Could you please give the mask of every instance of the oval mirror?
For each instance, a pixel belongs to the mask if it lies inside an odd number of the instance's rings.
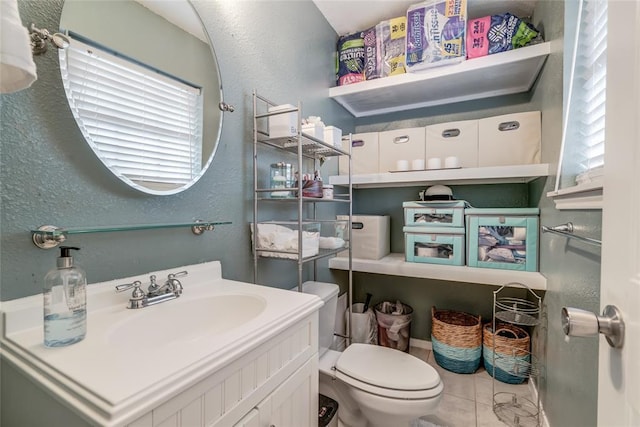
[[[220,74],[213,46],[198,15],[187,0],[123,0],[115,1],[93,0],[66,0],[62,10],[60,28],[70,39],[70,47],[59,50],[60,67],[67,100],[82,134],[98,157],[118,178],[137,190],[156,195],[174,194],[189,188],[203,175],[211,163],[220,137],[223,115],[219,108],[222,98]]]

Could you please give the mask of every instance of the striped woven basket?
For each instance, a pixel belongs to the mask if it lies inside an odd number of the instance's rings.
[[[474,373],[479,367],[482,354],[482,328],[481,317],[457,311],[439,310],[432,306],[432,325],[431,338],[435,361],[443,368],[456,373]]]
[[[515,325],[500,322],[496,323],[495,346],[495,374],[494,371],[494,340],[493,325],[490,323],[485,324],[483,330],[483,359],[485,368],[489,374],[498,380],[510,384],[518,384],[522,383],[529,377],[531,369],[530,337],[526,330]]]

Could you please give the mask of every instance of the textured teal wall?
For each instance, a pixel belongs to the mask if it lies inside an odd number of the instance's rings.
[[[541,239],[540,266],[548,281],[544,303],[547,317],[547,330],[542,330],[537,340],[546,370],[540,387],[544,409],[551,426],[576,427],[597,425],[598,358],[598,338],[574,338],[565,343],[560,317],[562,306],[576,307],[598,313],[600,301],[600,248],[550,234],[542,234]],[[562,2],[544,1],[538,3],[536,18],[545,22],[546,28],[562,28],[564,18],[564,43],[559,33],[533,99],[543,111],[543,141],[547,141],[549,149],[543,152],[543,161],[551,163],[555,170],[560,149],[562,122],[562,87],[563,75],[568,71],[562,65],[564,56],[566,65],[566,54],[563,50],[563,46],[571,45],[573,31],[569,25],[575,18],[576,1]],[[553,190],[556,176],[551,176],[543,188],[531,187],[531,199],[541,207],[541,223],[551,226],[571,221],[576,227],[576,234],[599,239],[601,234],[602,211],[558,211],[551,200],[545,197],[546,192]]]
[[[199,182],[185,192],[172,196],[149,196],[128,188],[106,169],[83,140],[65,100],[56,51],[35,58],[39,77],[32,87],[19,93],[1,95],[1,167],[0,171],[1,211],[0,300],[9,300],[41,292],[43,276],[55,265],[56,250],[41,250],[32,245],[29,230],[40,225],[83,226],[181,222],[197,219],[233,221],[232,225],[218,226],[215,231],[196,237],[187,229],[106,233],[72,236],[66,243],[82,247],[75,260],[86,269],[90,283],[212,260],[222,260],[224,277],[253,282],[253,266],[248,225],[253,216],[252,165],[252,92],[254,88],[275,102],[294,103],[301,99],[305,115],[320,115],[326,122],[351,132],[354,120],[326,95],[334,82],[335,33],[311,1],[228,2],[220,0],[193,2],[214,42],[221,71],[225,100],[237,107],[234,113],[225,115],[220,145],[210,169]],[[20,1],[19,8],[25,27],[32,22],[41,28],[57,29],[63,0]],[[275,262],[265,262],[262,282],[281,287],[293,286],[298,279],[294,263],[283,269]],[[280,158],[275,154],[265,153],[265,162],[259,173],[267,174],[270,158]],[[335,166],[328,162],[326,176]]]

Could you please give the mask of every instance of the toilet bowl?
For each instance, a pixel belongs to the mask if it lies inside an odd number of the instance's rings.
[[[439,375],[434,368],[425,362],[404,352],[382,346],[354,343],[342,352],[330,350],[324,344],[332,340],[337,302],[338,286],[334,284],[318,282],[304,282],[302,291],[319,295],[326,303],[320,310],[320,357],[319,364],[320,382],[319,387],[321,393],[337,401],[339,405],[338,418],[345,427],[398,427],[409,426],[412,420],[435,412],[443,392],[443,385]]]

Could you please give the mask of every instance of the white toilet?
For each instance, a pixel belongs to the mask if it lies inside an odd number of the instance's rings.
[[[335,284],[318,282],[304,282],[303,292],[318,295],[326,304],[320,309],[319,324],[319,347],[320,393],[338,401],[338,416],[342,426],[349,427],[396,427],[409,426],[412,420],[435,412],[443,391],[443,384],[436,370],[425,362],[406,353],[386,347],[364,344],[352,344],[343,353],[328,349],[332,343],[339,287]]]

